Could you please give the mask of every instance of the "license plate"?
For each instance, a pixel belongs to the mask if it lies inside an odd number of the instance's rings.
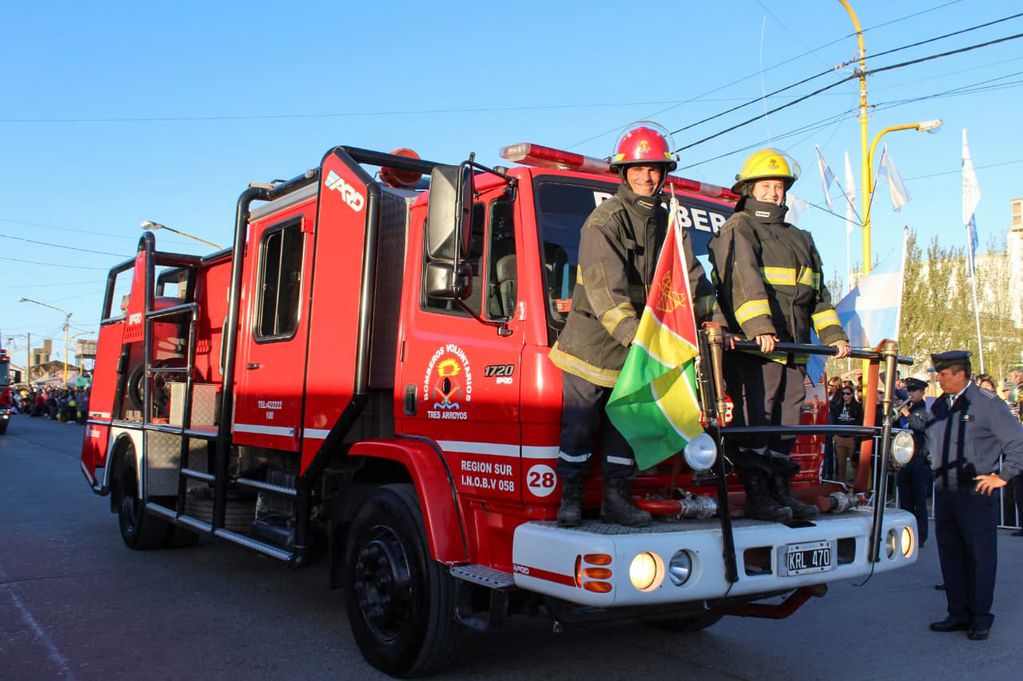
[[[790,544],[779,550],[780,564],[779,574],[783,576],[794,576],[826,572],[834,569],[834,543],[828,539],[823,541],[809,542],[797,544]]]

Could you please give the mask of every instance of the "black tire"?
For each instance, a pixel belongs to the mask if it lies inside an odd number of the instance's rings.
[[[8,427],[9,421],[5,420],[0,420],[0,435],[1,435],[5,434]]]
[[[136,462],[133,446],[128,446],[121,459],[120,473],[118,479],[118,504],[117,508],[120,533],[125,544],[130,548],[136,550],[150,550],[165,546],[173,528],[173,524],[162,518],[146,513],[138,493]]]
[[[715,624],[722,619],[724,615],[713,613],[707,613],[696,616],[645,620],[645,624],[667,631],[684,634],[699,632]]]
[[[437,671],[449,665],[457,653],[464,632],[455,615],[453,579],[447,569],[430,557],[421,513],[414,487],[408,484],[382,486],[362,505],[351,526],[345,557],[344,585],[347,614],[356,643],[367,661],[378,669],[393,676],[412,677]]]

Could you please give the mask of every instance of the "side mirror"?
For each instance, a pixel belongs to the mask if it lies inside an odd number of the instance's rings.
[[[473,188],[471,167],[465,165],[458,166],[436,166],[431,173],[429,204],[426,229],[427,235],[427,250],[430,260],[455,261],[467,252],[471,234],[470,223]],[[459,251],[455,251],[457,242]]]
[[[427,262],[425,277],[426,294],[431,297],[450,300],[455,299],[464,300],[470,297],[472,293],[472,273],[471,266],[467,263],[460,263],[456,266],[453,262]]]

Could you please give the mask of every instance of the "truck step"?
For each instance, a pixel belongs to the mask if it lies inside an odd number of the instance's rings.
[[[475,564],[455,566],[450,569],[450,573],[455,578],[492,589],[506,589],[515,586],[512,574],[481,565]]]

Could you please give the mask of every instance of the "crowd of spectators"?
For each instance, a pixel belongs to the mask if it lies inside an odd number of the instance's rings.
[[[10,394],[12,414],[24,414],[33,417],[46,417],[60,422],[84,424],[88,416],[88,408],[90,387],[73,388],[67,387],[31,387],[12,390]]]

